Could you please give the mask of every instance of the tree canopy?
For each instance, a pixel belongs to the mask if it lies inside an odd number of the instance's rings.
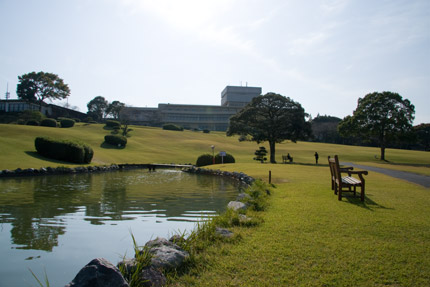
[[[250,136],[250,140],[259,143],[268,141],[270,149],[270,162],[275,164],[275,144],[288,140],[295,142],[300,139],[305,139],[310,133],[310,124],[304,119],[307,115],[301,105],[288,97],[273,93],[267,93],[266,95],[256,97],[238,113],[230,118],[230,122],[227,132],[227,136],[238,135],[245,137]]]
[[[385,161],[385,149],[388,142],[397,141],[403,135],[411,131],[414,118],[414,107],[408,99],[403,99],[399,94],[385,91],[384,93],[376,92],[368,94],[363,98],[359,98],[357,107],[352,116],[347,116],[340,122],[338,127],[339,133],[343,136],[359,136],[366,140],[375,140],[379,145],[381,149],[380,159]]]
[[[45,99],[53,100],[56,99],[64,99],[70,96],[70,90],[67,84],[64,83],[62,79],[58,77],[58,75],[50,73],[40,72],[32,72],[18,77],[19,82],[17,86],[17,94],[18,98],[22,99],[29,102],[37,103],[41,106]]]
[[[87,104],[88,111],[87,114],[93,118],[95,120],[99,120],[103,119],[104,116],[108,107],[109,103],[105,98],[101,96],[97,96]]]
[[[106,109],[106,114],[111,116],[116,119],[119,119],[121,110],[125,107],[125,104],[119,101],[112,101],[114,102],[110,103]]]

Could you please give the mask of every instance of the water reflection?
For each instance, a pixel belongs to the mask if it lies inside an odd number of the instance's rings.
[[[1,179],[0,184],[0,220],[2,224],[11,224],[10,232],[12,248],[51,251],[58,245],[59,237],[65,234],[68,218],[81,219],[93,225],[103,225],[109,222],[136,220],[146,221],[150,218],[156,217],[171,221],[194,221],[201,217],[202,212],[209,215],[224,208],[226,204],[233,196],[237,187],[234,182],[219,177],[190,175],[177,171],[158,171],[154,173],[139,171],[115,172],[100,174],[88,174],[53,176],[10,179]]]

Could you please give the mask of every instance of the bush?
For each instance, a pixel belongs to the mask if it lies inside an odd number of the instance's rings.
[[[123,136],[119,135],[106,135],[105,138],[104,137],[106,143],[117,146],[123,146],[125,147],[127,143],[127,138]]]
[[[92,159],[94,153],[91,147],[83,143],[77,141],[63,140],[58,140],[47,137],[37,137],[35,140],[35,146],[38,153],[46,157],[54,159],[76,163],[90,163]]]
[[[29,120],[24,124],[34,126],[39,126],[39,122],[36,120]]]
[[[205,130],[204,128],[203,133],[210,133],[210,130],[206,129]]]
[[[35,120],[39,122],[39,123],[46,117],[39,111],[35,111],[25,110],[19,114],[19,118],[24,120],[26,122],[30,120]]]
[[[73,127],[75,123],[76,122],[72,119],[64,118],[63,117],[60,121],[61,128],[66,128]]]
[[[183,131],[183,127],[173,124],[166,124],[164,125],[163,126],[163,130],[168,130]]]
[[[47,119],[43,119],[40,124],[41,126],[52,127],[57,127],[57,121],[55,119],[49,118],[45,118]]]
[[[204,166],[213,164],[213,156],[210,154],[204,154],[200,156],[199,156],[196,162],[196,166]],[[227,153],[223,160],[224,163],[235,163],[235,161],[234,157],[230,154]],[[222,157],[218,154],[216,155],[215,156],[215,164],[221,164],[222,162]]]
[[[114,129],[118,128],[118,130],[121,126],[121,123],[117,121],[113,120],[107,120],[106,123],[106,127]]]

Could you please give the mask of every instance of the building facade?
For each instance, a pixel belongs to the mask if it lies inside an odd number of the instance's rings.
[[[219,131],[226,131],[228,127],[230,117],[234,115],[250,102],[255,97],[261,95],[262,88],[258,87],[248,87],[228,86],[221,93],[221,106],[207,105],[195,105],[173,104],[159,104],[157,108],[146,108],[126,107],[121,112],[121,118],[126,119],[132,124],[155,126],[160,126],[169,123],[178,125],[188,129],[195,129]]]

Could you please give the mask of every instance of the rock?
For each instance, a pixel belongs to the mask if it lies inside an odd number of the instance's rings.
[[[245,203],[238,201],[230,201],[228,204],[227,208],[230,209],[232,209],[236,211],[241,210],[245,210],[247,209],[247,205]]]
[[[180,267],[184,263],[185,259],[189,257],[189,253],[180,248],[179,246],[171,242],[164,238],[158,238],[159,237],[146,243],[145,247],[147,247],[149,252],[153,255],[151,263],[154,268],[173,269]]]
[[[118,269],[118,268],[105,259],[101,258],[94,259],[81,269],[74,279],[68,284],[64,287],[97,287],[101,286],[106,287],[127,287],[129,286]]]
[[[238,195],[236,199],[237,201],[241,201],[246,198],[247,199],[251,199],[251,196],[248,194],[243,192],[239,194]]]
[[[228,238],[231,238],[233,236],[233,232],[230,231],[224,228],[216,227],[215,233],[220,236]]]
[[[166,278],[162,272],[150,266],[146,266],[140,273],[138,277],[139,277],[139,286],[150,287],[160,287],[166,284]],[[122,261],[117,264],[117,267],[124,266],[126,271],[127,276],[131,276],[137,269],[137,261],[134,257],[133,259],[127,259]]]

